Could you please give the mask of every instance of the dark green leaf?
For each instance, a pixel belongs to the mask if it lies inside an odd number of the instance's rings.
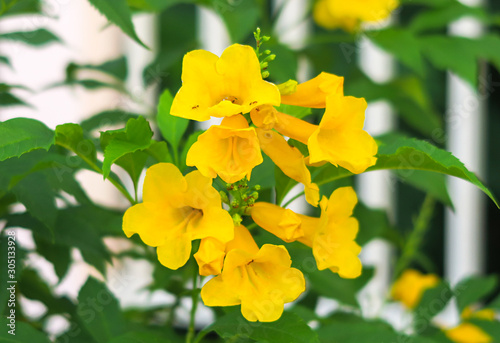
[[[129,8],[126,0],[89,0],[90,3],[102,14],[111,22],[118,26],[122,31],[139,44],[144,47],[147,48],[147,47],[140,39],[137,35],[131,18],[131,12]]]
[[[121,313],[118,302],[110,291],[106,287],[105,285],[90,277],[80,291],[78,298],[78,314],[85,327],[98,343],[106,343],[116,337],[126,332],[126,325]]]
[[[476,319],[472,319],[471,318],[470,323],[476,326],[481,329],[481,330],[492,338],[492,342],[500,342],[500,324],[497,320],[491,321]]]
[[[116,78],[121,81],[125,81],[127,77],[128,72],[127,61],[126,57],[123,56],[116,59],[107,61],[104,63],[97,65],[92,65],[88,64],[84,65],[73,65],[75,69],[87,69],[99,71],[110,75]]]
[[[442,281],[436,286],[432,288],[425,290],[419,302],[414,311],[415,315],[415,323],[420,327],[425,327],[427,323],[430,323],[433,317],[434,317],[440,312],[444,309],[453,296],[453,292],[447,282]]]
[[[22,118],[15,118],[0,123],[0,162],[11,157],[18,157],[27,152],[37,149],[43,149],[48,150],[54,143],[54,132],[42,123],[34,119]]]
[[[129,332],[118,337],[112,339],[107,343],[169,343],[184,342],[185,340],[179,336],[174,333],[170,328],[165,328],[163,333],[148,331],[137,331]]]
[[[2,63],[10,67],[12,67],[12,65],[11,65],[9,57],[5,56],[0,56],[0,63]]]
[[[221,16],[228,30],[231,40],[235,43],[243,41],[255,30],[259,16],[259,6],[257,2],[253,1],[230,1],[210,0],[213,10]]]
[[[129,119],[125,129],[102,132],[101,135],[101,145],[104,150],[103,175],[106,179],[111,171],[111,165],[119,159],[127,154],[147,149],[152,143],[151,139],[153,134],[148,122],[142,117],[135,119]]]
[[[257,322],[250,322],[244,319],[239,311],[231,312],[218,319],[209,327],[207,331],[215,331],[224,339],[250,338],[259,342],[276,343],[287,343],[291,342],[298,343],[319,343],[318,338],[315,332],[297,315],[289,312],[284,312],[280,319],[274,322],[265,323]]]
[[[109,111],[105,111],[97,114],[81,122],[80,124],[84,132],[85,131],[90,131],[107,126],[120,124],[124,124],[130,119],[139,117],[135,114],[119,110],[113,110]]]
[[[20,245],[17,238],[16,230],[4,230],[0,236],[0,253],[2,254],[4,263],[0,266],[0,272],[4,275],[2,279],[5,283],[5,287],[0,287],[0,313],[7,313],[7,310],[14,306],[8,304],[8,300],[12,299],[10,303],[12,304],[15,298],[11,298],[11,292],[7,289],[9,281],[17,281],[22,273],[25,263],[26,252]],[[10,252],[13,250],[7,248],[15,246],[15,260]],[[14,269],[15,273],[7,271]],[[13,238],[7,238],[9,237],[15,237]]]
[[[275,179],[276,201],[277,204],[281,204],[286,196],[294,186],[298,184],[298,182],[292,179],[283,173],[280,168],[276,166],[275,169],[275,173],[274,177]]]
[[[115,163],[124,169],[130,176],[132,180],[134,185],[134,189],[136,189],[137,191],[139,179],[143,170],[149,155],[143,151],[139,150],[131,153],[126,154],[116,160]]]
[[[35,244],[36,244],[36,252],[46,259],[53,264],[55,272],[60,281],[63,279],[69,269],[71,261],[71,247],[57,244],[53,244],[41,235],[34,235]]]
[[[267,155],[263,154],[263,163],[257,166],[252,170],[252,174],[249,183],[250,186],[260,185],[262,189],[268,188],[275,187],[275,166],[271,159]]]
[[[356,206],[353,213],[354,217],[358,219],[359,223],[359,231],[355,241],[360,245],[363,246],[370,241],[377,238],[385,238],[390,235],[388,233],[391,229],[386,211],[377,209],[372,209],[360,202]]]
[[[24,106],[31,107],[31,105],[30,105],[16,96],[10,93],[6,92],[2,92],[1,94],[0,92],[0,106],[4,107],[17,106]]]
[[[8,330],[12,330],[9,326],[10,322],[8,318],[2,317],[0,320],[0,324],[3,329],[4,330],[0,330],[0,341],[3,343],[51,343],[46,334],[34,328],[34,327],[27,323],[17,320],[15,324],[15,335],[9,334]]]
[[[489,295],[494,292],[497,287],[498,283],[498,275],[490,275],[492,276],[483,277],[479,276],[471,277],[461,281],[455,288],[455,292],[459,311],[461,314],[465,308],[478,302],[482,300]]]
[[[424,171],[410,170],[412,171],[400,170],[394,170],[393,172],[402,182],[407,183],[431,195],[441,202],[445,205],[454,208],[448,192],[445,175]]]
[[[182,118],[170,115],[170,110],[173,100],[173,98],[169,90],[165,90],[162,94],[159,101],[158,108],[157,120],[158,126],[165,140],[171,145],[174,150],[178,149],[180,142],[189,124],[189,120]]]
[[[60,42],[62,41],[59,38],[51,32],[43,28],[32,31],[19,32],[15,32],[5,33],[0,35],[0,40],[9,40],[23,42],[23,43],[35,46],[40,46],[51,43]]]

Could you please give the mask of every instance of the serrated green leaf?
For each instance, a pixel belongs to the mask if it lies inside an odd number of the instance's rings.
[[[170,115],[170,109],[173,101],[173,97],[169,90],[165,90],[162,94],[159,101],[158,107],[157,120],[158,126],[161,132],[163,137],[172,147],[175,152],[178,148],[181,140],[189,124],[189,120],[182,118]]]
[[[45,124],[33,119],[23,118],[15,118],[0,123],[0,162],[11,157],[18,157],[27,152],[37,149],[43,149],[48,150],[54,143],[54,132],[48,128]]]
[[[118,26],[121,30],[136,42],[145,48],[149,49],[140,39],[137,35],[133,24],[131,19],[132,15],[126,0],[89,0],[90,3],[102,14],[111,22]]]
[[[257,322],[255,323],[246,321],[239,311],[231,312],[218,319],[204,331],[216,331],[223,339],[250,338],[259,342],[276,343],[287,343],[291,342],[298,343],[319,343],[317,335],[300,317],[292,313],[284,312],[280,319],[274,322]]]
[[[130,153],[147,149],[151,146],[153,133],[148,122],[142,117],[135,119],[129,119],[124,130],[115,130],[103,132],[101,134],[101,145],[104,150],[103,172],[103,176],[106,180],[111,170],[111,165],[117,161],[120,158]]]
[[[121,312],[118,302],[112,293],[107,289],[105,285],[90,277],[80,291],[78,297],[78,315],[86,328],[95,340],[99,343],[106,343],[116,337],[126,332],[126,325]]]
[[[395,28],[389,28],[374,32],[370,32],[368,36],[370,40],[383,49],[391,53],[405,65],[412,69],[420,75],[424,75],[424,67],[419,44],[417,40],[410,30]]]
[[[61,39],[51,32],[43,28],[32,31],[15,32],[5,33],[0,35],[0,40],[7,40],[16,41],[35,46],[40,46],[52,43],[60,43]]]
[[[459,159],[455,157],[449,152],[438,148],[430,143],[413,138],[409,138],[396,134],[389,134],[378,138],[379,144],[378,159],[376,165],[367,169],[367,171],[382,170],[386,169],[395,170],[420,170],[440,173],[460,178],[470,182],[483,191],[498,207],[499,205],[496,199],[489,189],[483,185],[476,175],[469,171]],[[343,168],[330,165],[323,166],[320,172],[314,177],[313,182],[319,185],[354,175]]]
[[[456,296],[459,313],[462,313],[465,308],[478,302],[482,300],[489,295],[494,292],[497,287],[498,283],[498,275],[491,275],[484,277],[478,276],[470,277],[465,280],[460,281],[456,286],[455,289]]]

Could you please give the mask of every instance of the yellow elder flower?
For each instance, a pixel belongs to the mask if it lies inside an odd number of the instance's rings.
[[[252,253],[239,249],[230,250],[226,256],[222,273],[205,284],[201,291],[201,297],[206,306],[232,306],[241,304],[241,312],[248,321],[272,322],[280,318],[284,309],[284,304],[295,300],[305,289],[305,281],[302,273],[298,270],[291,267],[291,259],[285,247],[266,244],[257,252]]]
[[[193,171],[184,177],[174,164],[167,163],[159,163],[149,168],[146,174],[143,191],[143,203],[134,205],[126,211],[123,220],[123,229],[128,238],[137,232],[145,244],[156,247],[159,261],[165,266],[171,269],[176,269],[184,265],[189,258],[191,251],[191,240],[212,237],[222,242],[230,241],[233,237],[233,221],[229,213],[222,208],[220,195],[212,186],[212,179],[205,177],[198,171]]]
[[[246,177],[250,179],[252,169],[263,162],[258,138],[254,128],[250,128],[245,118],[240,115],[224,118],[220,126],[213,125],[204,133],[199,136],[197,142],[194,143],[187,154],[186,164],[189,166],[196,166],[199,171],[205,176],[213,178],[219,175],[221,179],[228,183],[234,183]]]
[[[253,108],[265,104],[280,106],[280,92],[275,85],[263,80],[259,61],[252,47],[244,45],[234,44],[225,49],[220,57],[204,50],[195,50],[188,53],[184,56],[182,74],[182,86],[174,98],[171,109],[171,115],[199,121],[209,120],[211,116],[218,117],[226,117],[250,112]]]
[[[344,278],[356,278],[361,274],[362,266],[358,256],[362,249],[355,241],[359,228],[359,222],[352,216],[352,211],[357,202],[356,194],[351,187],[344,187],[334,191],[328,200],[325,196],[320,203],[322,211],[320,219],[298,214],[293,215],[292,211],[267,203],[256,203],[251,211],[252,219],[261,227],[287,242],[296,240],[312,248],[317,265],[319,270],[329,269],[337,273]]]
[[[459,343],[489,343],[494,341],[491,337],[478,327],[472,324],[468,323],[462,323],[456,327],[445,332],[447,337],[454,342]]]
[[[318,25],[328,29],[341,28],[352,33],[357,30],[361,22],[376,22],[387,18],[399,5],[399,0],[352,0],[348,1],[342,0],[319,0],[314,7],[313,14],[314,19]]]
[[[222,269],[225,255],[229,250],[239,249],[252,254],[258,253],[259,249],[247,228],[241,225],[234,228],[234,239],[225,244],[211,237],[209,237],[202,239],[198,251],[194,255],[199,267],[199,273],[204,276],[215,275],[219,275]]]
[[[418,305],[424,292],[428,289],[435,287],[439,282],[439,276],[432,274],[424,275],[416,270],[409,269],[404,272],[394,284],[391,291],[391,295],[393,299],[401,301],[407,308],[413,309]]]
[[[306,201],[313,206],[317,206],[319,199],[319,187],[311,181],[311,175],[306,165],[304,156],[302,154],[298,149],[289,145],[282,135],[271,130],[267,131],[257,128],[257,132],[261,147],[264,152],[287,176],[300,183],[304,184],[305,190]]]

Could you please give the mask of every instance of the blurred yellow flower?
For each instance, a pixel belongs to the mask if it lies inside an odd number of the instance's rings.
[[[299,270],[290,267],[291,261],[287,250],[282,246],[266,244],[257,252],[252,253],[239,249],[230,250],[226,256],[222,273],[209,281],[201,290],[201,297],[206,306],[232,306],[241,304],[241,312],[248,321],[272,322],[280,318],[284,309],[284,304],[295,300],[305,289],[305,281],[303,275]]]
[[[404,272],[394,284],[391,291],[391,295],[393,299],[400,301],[407,307],[410,309],[414,309],[419,303],[424,292],[428,289],[435,287],[439,282],[439,276],[432,274],[425,275],[416,270],[409,269]]]
[[[343,187],[334,191],[328,200],[325,196],[320,203],[322,211],[320,219],[295,213],[288,209],[283,209],[278,206],[262,202],[256,203],[250,212],[253,220],[261,227],[287,242],[298,241],[312,248],[317,265],[319,270],[329,269],[345,278],[356,278],[361,274],[362,266],[358,256],[362,249],[355,241],[359,227],[358,221],[352,217],[352,211],[357,202],[356,194],[351,187]]]
[[[233,237],[233,221],[229,213],[222,208],[220,195],[212,186],[212,179],[205,177],[198,171],[191,172],[184,177],[175,165],[168,163],[161,163],[151,166],[147,171],[144,183],[143,196],[143,203],[134,205],[126,211],[123,221],[123,229],[128,238],[137,232],[145,244],[156,247],[159,261],[165,266],[171,269],[176,269],[184,265],[189,258],[191,251],[191,240],[212,237],[222,242],[230,241]]]
[[[319,199],[319,187],[311,181],[311,175],[305,163],[305,158],[297,148],[289,146],[285,138],[278,133],[271,130],[265,130],[258,128],[257,132],[261,147],[264,152],[287,176],[296,181],[304,184],[305,190],[306,201],[313,206],[317,206]]]
[[[488,343],[493,342],[493,339],[482,330],[476,326],[472,324],[468,323],[462,323],[456,327],[445,331],[447,337],[454,342],[459,343]]]
[[[191,147],[187,155],[186,164],[189,166],[196,166],[199,171],[205,176],[213,178],[218,176],[227,183],[234,183],[246,177],[250,179],[252,169],[263,162],[258,138],[254,128],[250,128],[245,118],[240,115],[224,118],[220,126],[214,125],[210,127],[207,131],[199,136],[197,141]]]
[[[263,104],[280,105],[280,94],[277,86],[262,79],[259,61],[252,47],[244,45],[234,44],[225,49],[220,57],[204,50],[194,50],[185,55],[183,61],[182,78],[183,84],[174,99],[171,108],[171,115],[199,121],[209,120],[211,116],[218,117],[225,117],[248,113],[254,108]]]
[[[329,29],[341,28],[349,32],[353,32],[357,30],[362,22],[376,22],[387,18],[399,5],[399,0],[352,0],[348,1],[340,0],[319,0],[314,7],[313,14],[314,19],[319,26]]]

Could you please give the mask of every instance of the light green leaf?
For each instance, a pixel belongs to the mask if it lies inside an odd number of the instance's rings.
[[[4,17],[12,15],[31,14],[35,13],[40,14],[42,11],[42,5],[40,0],[4,0],[0,5],[0,16]]]
[[[420,75],[424,75],[424,67],[419,45],[417,40],[410,30],[395,28],[389,28],[383,30],[370,32],[368,36],[374,43],[395,56],[398,59],[405,65],[412,69]]]
[[[46,125],[34,119],[22,118],[15,118],[0,123],[0,162],[11,157],[18,157],[27,152],[37,149],[43,149],[48,150],[54,143],[54,132],[45,126]]]
[[[136,42],[145,48],[149,49],[140,39],[137,35],[131,18],[132,15],[126,0],[89,0],[90,3],[102,14],[111,22],[118,26],[120,29]]]
[[[427,142],[412,138],[407,138],[397,134],[389,134],[378,138],[379,144],[378,159],[376,165],[367,169],[367,171],[382,170],[386,169],[395,170],[419,170],[435,172],[457,177],[470,182],[483,191],[499,207],[498,203],[496,199],[489,189],[484,186],[474,173],[470,172],[458,158],[454,157],[451,153],[441,149]],[[346,177],[354,175],[343,168],[330,165],[326,165],[314,179],[313,182],[322,185]]]
[[[459,313],[462,313],[465,308],[471,305],[473,305],[482,300],[488,296],[496,290],[498,283],[498,275],[491,275],[486,277],[474,276],[476,277],[470,277],[456,285],[454,292],[455,291]]]
[[[172,147],[176,151],[178,148],[181,140],[189,124],[189,120],[182,118],[170,115],[170,109],[173,101],[173,97],[169,90],[165,90],[162,94],[159,101],[158,108],[157,120],[158,126],[161,132],[163,137]]]
[[[40,46],[52,43],[59,43],[62,41],[56,35],[51,32],[43,28],[32,31],[16,32],[5,33],[0,35],[0,40],[7,40],[16,41],[35,46]]]
[[[56,144],[61,146],[73,152],[80,157],[85,161],[90,164],[94,164],[97,160],[96,153],[96,149],[94,144],[91,140],[86,138],[83,133],[82,127],[80,125],[71,123],[66,124],[58,125],[55,130],[56,138]]]
[[[85,327],[98,343],[106,343],[116,337],[126,332],[126,325],[121,312],[118,302],[112,293],[107,289],[105,285],[90,277],[80,291],[78,298],[78,314]]]
[[[280,319],[274,322],[259,322],[255,323],[247,321],[241,314],[239,310],[229,313],[218,319],[204,331],[215,331],[224,339],[228,340],[232,338],[235,339],[250,338],[259,342],[276,343],[287,343],[291,342],[298,343],[319,343],[317,335],[300,317],[295,314],[287,312],[283,313]]]

